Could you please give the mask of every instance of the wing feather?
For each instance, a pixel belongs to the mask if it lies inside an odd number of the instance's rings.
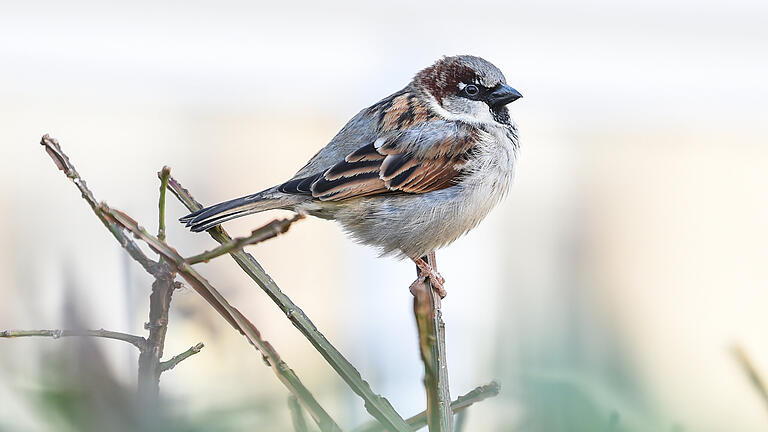
[[[279,190],[286,193],[307,194],[323,201],[339,201],[352,198],[388,193],[424,193],[449,187],[458,182],[470,153],[475,147],[479,138],[479,131],[471,125],[432,118],[410,124],[404,129],[397,128],[410,119],[410,115],[403,117],[405,111],[414,109],[414,102],[401,95],[390,108],[397,117],[394,121],[386,112],[381,124],[385,126],[389,124],[392,128],[384,127],[373,140],[350,152],[342,159],[322,171],[309,176],[305,175],[291,180],[279,186]]]

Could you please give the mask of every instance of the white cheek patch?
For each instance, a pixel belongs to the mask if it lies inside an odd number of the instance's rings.
[[[471,105],[473,110],[472,115],[476,122],[483,123],[491,123],[495,121],[491,113],[489,106],[485,102],[479,101],[472,101]]]
[[[471,112],[455,113],[449,111],[440,104],[431,96],[428,100],[429,107],[442,118],[449,121],[460,121],[472,124],[479,124],[496,125],[498,124],[493,117],[489,108],[488,105],[481,101],[470,101]]]

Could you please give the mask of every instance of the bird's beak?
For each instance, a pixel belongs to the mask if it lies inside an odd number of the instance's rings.
[[[505,84],[501,84],[500,86],[491,92],[488,96],[488,104],[492,107],[497,108],[508,104],[522,97],[522,96],[518,91],[511,87]]]

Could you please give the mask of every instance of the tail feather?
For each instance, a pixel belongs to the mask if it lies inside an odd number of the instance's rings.
[[[202,232],[215,227],[226,221],[262,211],[262,209],[252,209],[250,210],[242,210],[221,215],[217,215],[211,218],[190,224],[189,227],[192,232]]]
[[[200,210],[178,219],[194,232],[204,231],[214,227],[226,221],[259,212],[273,209],[282,208],[296,203],[291,200],[285,200],[286,196],[281,194],[267,193],[274,192],[270,190],[223,202]]]
[[[242,208],[254,203],[260,201],[261,194],[255,194],[242,197],[216,204],[202,209],[186,216],[180,219],[181,222],[185,222],[187,227],[189,227],[198,222],[221,214],[225,212],[235,212],[243,209]]]

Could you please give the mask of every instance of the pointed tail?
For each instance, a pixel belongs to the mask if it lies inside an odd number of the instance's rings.
[[[272,209],[283,208],[287,205],[296,204],[293,202],[286,202],[285,195],[278,193],[276,195],[272,189],[217,204],[192,213],[179,219],[179,221],[183,223],[194,232],[199,232],[207,230],[216,226],[226,221],[247,215]]]

